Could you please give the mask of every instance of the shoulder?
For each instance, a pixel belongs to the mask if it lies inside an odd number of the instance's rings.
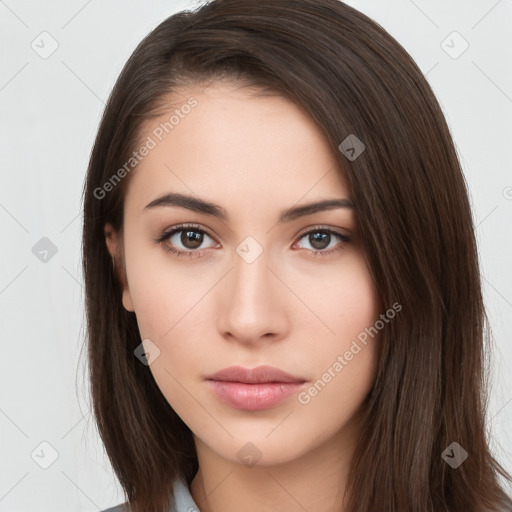
[[[122,503],[124,504],[117,505],[117,506],[106,509],[99,512],[129,512],[129,508],[127,503]]]
[[[175,512],[199,512],[199,509],[192,496],[188,485],[182,477],[178,476],[174,482],[174,502],[172,503],[170,511]],[[129,504],[125,502],[114,507],[106,509],[99,512],[130,512]]]

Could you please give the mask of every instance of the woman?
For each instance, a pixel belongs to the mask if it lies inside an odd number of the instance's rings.
[[[338,0],[215,0],[192,12],[181,12],[165,20],[142,41],[122,71],[106,107],[92,153],[85,186],[83,256],[86,289],[90,374],[95,415],[111,463],[126,493],[127,503],[113,510],[229,512],[233,510],[398,511],[512,511],[512,503],[500,486],[499,477],[511,479],[492,456],[485,437],[483,352],[485,319],[474,232],[464,179],[442,111],[422,73],[404,49],[376,23]]]

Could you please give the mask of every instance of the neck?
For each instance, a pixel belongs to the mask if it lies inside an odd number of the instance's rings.
[[[286,462],[274,465],[248,467],[220,456],[199,439],[195,438],[199,465],[199,469],[190,486],[191,494],[201,512],[259,512],[263,510],[270,512],[286,510],[290,512],[303,512],[308,509],[317,512],[343,512],[346,482],[355,444],[355,429],[347,427],[313,450]]]

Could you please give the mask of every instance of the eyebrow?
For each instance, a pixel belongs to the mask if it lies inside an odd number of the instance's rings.
[[[169,193],[155,199],[145,206],[144,212],[160,207],[179,207],[215,217],[225,221],[229,221],[229,216],[225,210],[220,206],[194,197],[178,193]],[[340,208],[353,208],[354,204],[350,199],[344,198],[333,198],[298,206],[292,207],[282,212],[279,218],[279,222],[283,223],[292,221],[298,218],[316,213],[322,211]]]

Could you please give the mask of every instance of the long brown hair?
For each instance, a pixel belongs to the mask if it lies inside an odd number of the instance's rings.
[[[107,190],[104,185],[126,163],[139,142],[140,127],[178,86],[205,83],[220,78],[280,94],[292,100],[313,118],[336,153],[353,197],[366,258],[383,305],[388,307],[398,300],[404,309],[382,333],[379,365],[375,384],[365,404],[365,419],[350,471],[347,510],[352,512],[393,511],[479,512],[512,509],[512,502],[500,486],[499,478],[511,479],[490,453],[485,432],[486,374],[486,323],[472,217],[464,178],[443,113],[423,74],[403,47],[377,23],[338,0],[214,0],[190,12],[181,12],[166,19],[142,41],[127,62],[108,100],[90,159],[84,191],[83,262],[86,294],[89,377],[96,421],[110,461],[134,511],[163,511],[172,499],[172,481],[180,474],[190,483],[198,468],[192,433],[168,404],[149,371],[133,354],[141,342],[135,315],[122,307],[121,297],[122,267],[115,272],[105,243],[104,226],[107,221],[122,232],[123,206],[129,173]],[[366,146],[358,158],[350,159],[338,147],[351,134]],[[455,441],[469,455],[457,468],[451,467],[443,455]]]

